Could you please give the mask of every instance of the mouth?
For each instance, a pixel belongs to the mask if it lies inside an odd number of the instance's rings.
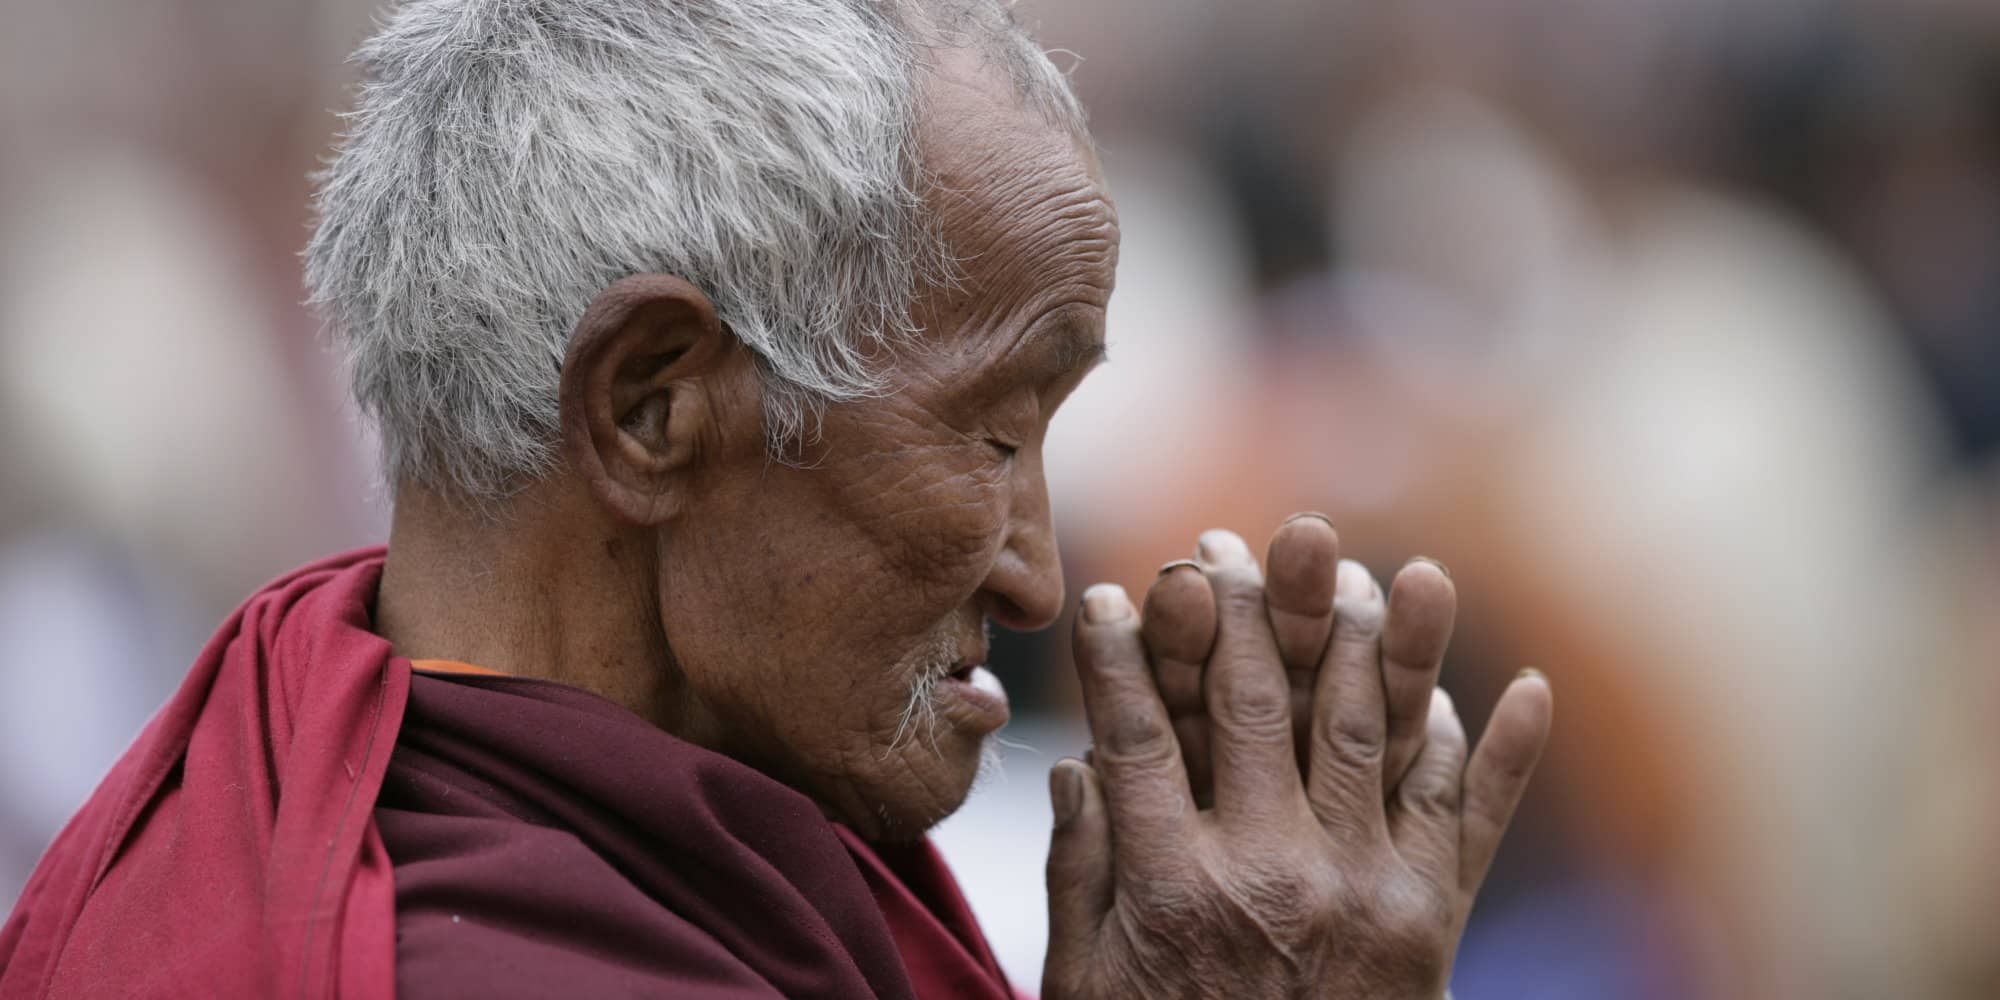
[[[998,678],[983,662],[985,658],[982,651],[980,656],[961,659],[944,677],[939,685],[939,694],[954,709],[959,721],[968,729],[984,734],[997,730],[1006,724],[1010,716],[1008,700],[1004,687]]]

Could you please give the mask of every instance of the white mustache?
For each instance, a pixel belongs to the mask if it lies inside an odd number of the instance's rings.
[[[937,688],[958,664],[959,644],[946,627],[933,634],[921,662],[924,666],[910,682],[910,692],[885,755],[893,755],[915,740],[922,739],[928,742],[933,754],[942,757],[942,750],[938,747]],[[982,774],[999,763],[997,750],[990,740],[982,742]],[[981,621],[985,646],[991,647],[992,622]]]
[[[937,687],[950,672],[958,657],[958,644],[952,639],[948,629],[940,629],[931,638],[921,660],[922,667],[910,683],[910,692],[893,737],[887,749],[887,754],[893,754],[903,749],[910,741],[921,738],[929,742],[933,752],[941,756],[941,751],[937,746]]]

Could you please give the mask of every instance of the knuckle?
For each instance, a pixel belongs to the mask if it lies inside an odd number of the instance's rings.
[[[1410,809],[1422,815],[1433,818],[1442,818],[1456,815],[1461,797],[1459,783],[1442,774],[1414,774],[1411,787],[1405,790],[1404,795]]]
[[[1098,754],[1114,764],[1153,764],[1177,758],[1178,752],[1170,725],[1159,713],[1137,706],[1123,706],[1115,712],[1096,749]]]
[[[1163,913],[1194,913],[1206,906],[1213,889],[1205,883],[1188,877],[1184,872],[1171,868],[1142,879],[1134,879],[1128,884],[1121,884],[1120,891],[1131,894],[1145,911]]]
[[[1328,909],[1326,895],[1301,886],[1295,874],[1285,872],[1285,876],[1250,880],[1241,889],[1246,908],[1256,915],[1255,921],[1275,943],[1295,947],[1307,945],[1319,937],[1318,930],[1325,920]]]
[[[1427,887],[1407,877],[1393,876],[1361,881],[1344,896],[1336,909],[1343,926],[1357,937],[1366,962],[1388,981],[1429,984],[1441,977],[1451,942],[1452,913],[1448,902]]]
[[[1260,939],[1281,952],[1303,954],[1323,939],[1336,900],[1332,885],[1306,875],[1307,867],[1289,863],[1285,855],[1275,855],[1234,865],[1226,875],[1216,878],[1206,902],[1220,926],[1232,927],[1242,934]]]
[[[1315,814],[1324,830],[1339,844],[1368,844],[1374,834],[1373,823],[1368,817],[1344,805],[1336,803],[1315,805]],[[1341,802],[1366,800],[1361,798],[1364,789],[1349,786],[1343,789],[1343,794],[1339,797]]]
[[[1283,675],[1275,670],[1254,669],[1250,664],[1241,664],[1221,676],[1210,711],[1219,721],[1239,730],[1279,733],[1289,738],[1292,689]]]
[[[1386,880],[1379,889],[1382,902],[1379,921],[1384,940],[1397,950],[1416,956],[1432,956],[1448,942],[1451,918],[1450,908],[1439,895],[1412,879],[1404,877]]]
[[[1381,766],[1386,752],[1385,733],[1380,719],[1375,717],[1362,717],[1353,713],[1333,712],[1323,721],[1321,727],[1325,751],[1335,763],[1352,767],[1371,768]]]

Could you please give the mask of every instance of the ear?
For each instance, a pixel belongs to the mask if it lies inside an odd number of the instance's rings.
[[[560,405],[565,460],[582,477],[600,503],[622,521],[637,526],[659,525],[684,509],[688,474],[720,436],[717,404],[728,392],[722,383],[732,377],[733,337],[724,329],[709,298],[691,283],[671,275],[647,274],[623,278],[598,294],[571,335],[561,372]]]

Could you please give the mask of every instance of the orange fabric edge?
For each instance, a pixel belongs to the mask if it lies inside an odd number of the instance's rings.
[[[497,676],[506,676],[503,672],[471,664],[451,660],[431,659],[414,659],[410,661],[413,669],[435,673],[462,674]]]

